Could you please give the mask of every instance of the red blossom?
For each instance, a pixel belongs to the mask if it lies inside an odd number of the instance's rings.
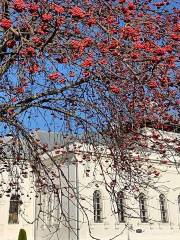
[[[120,91],[119,87],[115,85],[111,85],[109,89],[110,89],[110,91],[116,94],[119,94],[120,92]]]
[[[82,43],[84,47],[88,47],[92,45],[93,44],[93,40],[91,38],[87,37],[83,39],[82,42]]]
[[[28,81],[27,83],[26,79],[22,78],[21,77],[20,82],[23,87],[28,86]]]
[[[76,34],[80,34],[81,33],[80,29],[76,27],[74,30],[74,31]]]
[[[69,73],[69,77],[74,77],[75,76],[75,72],[71,71]]]
[[[102,43],[99,43],[98,46],[99,50],[103,53],[107,53],[109,50],[106,44]]]
[[[88,71],[84,71],[83,73],[83,77],[87,78],[88,77],[90,76],[90,72]]]
[[[46,22],[49,21],[51,21],[53,17],[52,16],[50,13],[44,13],[42,16],[42,20]]]
[[[135,4],[131,2],[131,3],[128,4],[129,11],[130,10],[135,10],[136,8]]]
[[[139,12],[141,13],[138,13],[138,17],[142,18],[143,17],[143,13]]]
[[[13,2],[13,6],[16,11],[21,12],[24,10],[26,6],[24,1],[22,0],[16,0]]]
[[[166,49],[163,47],[159,47],[155,49],[154,52],[158,55],[164,55],[166,53]]]
[[[152,56],[151,59],[153,63],[161,62],[160,61],[160,57],[158,56]]]
[[[29,68],[29,72],[31,73],[35,73],[39,71],[39,66],[36,64],[35,64]]]
[[[18,100],[17,99],[16,97],[13,97],[11,101],[14,103]]]
[[[64,7],[61,6],[54,3],[53,3],[51,7],[56,13],[61,14],[64,12]]]
[[[175,41],[179,41],[180,39],[180,34],[171,34],[171,38]]]
[[[34,43],[39,45],[40,44],[42,43],[42,39],[39,37],[33,37],[32,39],[32,43],[33,41]]]
[[[57,80],[59,78],[60,74],[59,72],[56,72],[49,74],[48,77],[50,80]]]
[[[0,26],[6,30],[10,28],[12,24],[12,21],[10,19],[4,18],[0,20]]]
[[[137,37],[139,33],[138,29],[134,29],[134,28],[130,26],[126,26],[121,28],[121,33],[122,37],[126,39],[126,38],[130,38]]]
[[[56,24],[57,26],[61,26],[65,21],[65,18],[63,17],[58,17],[56,20]]]
[[[108,61],[105,59],[101,59],[100,61],[99,59],[99,64],[104,65],[108,64]]]
[[[158,87],[158,83],[157,82],[152,80],[152,82],[151,80],[148,84],[149,87],[153,89],[153,88],[157,88]]]
[[[161,7],[165,5],[165,2],[161,1],[163,2],[158,2],[154,4],[157,8]]]
[[[168,77],[163,77],[161,80],[162,83],[164,84],[168,84],[169,82],[169,81]]]
[[[65,58],[61,57],[59,58],[54,59],[57,61],[57,62],[62,64],[63,63],[68,63],[68,58]]]
[[[70,11],[73,17],[75,17],[80,18],[80,19],[85,17],[85,13],[80,7],[76,6],[74,7],[70,10]]]
[[[86,58],[81,65],[83,67],[88,67],[92,66],[93,60],[93,59],[89,57],[90,58]]]
[[[93,42],[91,38],[85,38],[81,40],[72,40],[70,43],[71,47],[76,50],[79,50],[79,53],[82,54],[85,48],[91,46],[91,45]]]
[[[87,21],[87,25],[89,26],[92,26],[96,24],[96,19],[91,17],[91,19],[90,17]]]
[[[171,56],[167,58],[166,61],[169,66],[170,67],[174,67],[175,65],[176,57],[175,56]]]
[[[136,59],[141,55],[138,53],[131,53],[130,55],[132,59]]]
[[[60,83],[64,84],[65,82],[65,78],[61,78],[60,81]]]
[[[118,47],[119,47],[119,45],[118,41],[113,40],[110,44],[109,47],[110,50],[115,49]]]
[[[7,47],[9,48],[13,48],[15,46],[16,42],[15,40],[8,40],[6,44]]]
[[[46,25],[41,25],[37,28],[36,32],[42,35],[44,35],[46,32],[48,28]]]
[[[62,61],[62,63],[68,63],[68,58],[63,58]]]
[[[39,5],[34,3],[35,4],[31,3],[33,4],[29,4],[29,11],[32,13],[34,13],[38,11],[39,7]]]
[[[116,22],[116,17],[114,16],[109,16],[107,20],[107,23],[112,24],[116,23],[117,21]]]
[[[180,23],[179,23],[175,24],[173,31],[174,30],[176,32],[180,32]]]
[[[34,48],[32,47],[28,47],[21,51],[21,54],[27,56],[32,56],[36,54],[34,53],[36,53]]]
[[[76,49],[80,49],[78,48],[82,47],[82,45],[81,41],[77,40],[72,40],[70,44],[72,48]]]
[[[21,94],[25,92],[25,90],[24,86],[20,86],[20,87],[15,88],[15,91],[20,94],[21,92]]]
[[[163,48],[165,48],[166,52],[171,53],[173,51],[173,47],[171,45],[167,45]]]

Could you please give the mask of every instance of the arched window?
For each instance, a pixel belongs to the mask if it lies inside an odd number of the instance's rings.
[[[144,193],[140,193],[139,197],[139,201],[140,215],[141,222],[147,222],[148,220],[147,204],[146,198]]]
[[[16,194],[13,194],[10,199],[9,214],[9,218],[8,223],[11,224],[18,224],[19,222],[18,217],[19,211],[19,207],[21,203],[20,200],[20,196]]]
[[[178,202],[179,214],[180,212],[180,194],[178,197]]]
[[[164,195],[165,194],[160,194],[159,199],[160,206],[161,218],[161,222],[165,222],[164,223],[168,222],[168,217],[167,206],[166,199]]]
[[[125,206],[124,201],[124,195],[122,191],[120,191],[117,196],[117,208],[118,218],[119,222],[125,222],[125,213],[124,204]]]
[[[99,190],[95,190],[97,191],[94,191],[93,195],[93,199],[94,215],[94,222],[97,223],[101,223],[102,221],[102,205],[101,192]]]

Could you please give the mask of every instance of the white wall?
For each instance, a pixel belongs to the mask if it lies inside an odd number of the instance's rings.
[[[161,193],[164,193],[167,198],[167,202],[169,222],[167,223],[161,223],[161,217],[159,207],[159,194],[161,194],[156,191],[151,189],[146,189],[145,193],[147,194],[148,209],[148,213],[151,223],[141,223],[139,216],[139,205],[138,201],[133,198],[128,191],[124,192],[126,196],[126,203],[131,206],[133,210],[136,210],[138,214],[133,213],[132,215],[138,218],[132,218],[126,219],[126,223],[128,222],[133,230],[127,230],[127,227],[122,234],[115,238],[119,240],[124,240],[128,239],[128,233],[129,235],[129,239],[138,240],[170,240],[168,239],[176,240],[180,240],[180,213],[178,207],[178,195],[180,195],[180,174],[177,174],[177,170],[172,167],[169,167],[168,171],[163,173],[159,180],[157,184],[159,187]],[[117,220],[117,216],[114,216],[112,213],[109,195],[105,189],[105,186],[101,176],[95,174],[95,165],[92,163],[88,163],[90,171],[88,178],[85,173],[86,165],[79,164],[79,176],[80,194],[85,197],[81,202],[89,211],[88,215],[90,227],[93,236],[103,240],[109,240],[122,232],[126,224],[121,223],[119,224]],[[97,188],[101,191],[103,198],[103,223],[94,223],[93,216],[93,193]],[[80,231],[80,240],[88,240],[92,239],[89,235],[89,231],[87,221],[85,214],[80,214],[81,218]],[[136,229],[142,229],[143,233],[136,233]],[[126,211],[130,213],[130,210],[126,210]]]
[[[180,176],[173,167],[168,169],[160,179],[158,184],[160,191],[164,193],[168,200],[168,207],[169,223],[160,223],[159,198],[159,194],[154,190],[147,189],[146,191],[148,198],[148,212],[149,216],[152,220],[151,223],[143,223],[137,218],[131,219],[127,219],[127,223],[131,226],[132,230],[128,230],[123,223],[118,224],[117,217],[112,214],[110,201],[101,175],[96,174],[95,168],[95,164],[91,162],[82,161],[82,155],[75,156],[80,164],[67,166],[62,167],[65,175],[68,176],[75,189],[79,188],[80,203],[86,208],[86,212],[88,216],[89,224],[85,215],[82,211],[79,211],[79,240],[88,240],[92,239],[89,234],[89,229],[94,237],[96,237],[102,240],[109,240],[116,236],[119,236],[114,240],[127,240],[129,235],[129,240],[180,240],[180,215],[177,202],[177,198],[180,193]],[[35,225],[26,224],[28,223],[20,217],[19,220],[19,224],[8,224],[9,198],[3,197],[0,201],[0,240],[16,240],[20,228],[24,228],[27,232],[28,240],[47,240],[51,236],[55,228],[50,228],[51,232],[48,231],[41,221]],[[94,223],[93,216],[93,192],[97,189],[101,189],[103,200],[103,223]],[[31,200],[25,194],[22,198],[24,208],[29,221],[34,219],[36,210],[38,212],[38,205],[35,212],[35,200],[38,201],[32,193]],[[60,226],[60,230],[56,232],[50,240],[77,240],[77,236],[64,225],[65,221],[63,220]],[[74,218],[71,222],[74,232],[77,232],[77,210],[73,204],[77,205],[76,201],[71,199],[69,204],[67,199],[62,202],[64,210],[67,210],[69,217]],[[126,202],[139,212],[138,202],[133,198],[130,195],[127,190],[126,195]],[[31,191],[31,178],[24,179],[23,185],[24,193]],[[135,229],[142,229],[143,233],[136,233]],[[86,174],[87,167],[90,171],[88,177]],[[76,165],[78,169],[78,175],[76,175]],[[76,181],[78,178],[78,185],[76,185]],[[34,225],[36,229],[34,236]],[[64,182],[62,186],[67,185]],[[126,211],[130,213],[130,209]]]
[[[20,197],[23,203],[20,208],[23,212],[19,214],[19,223],[17,224],[8,224],[9,213],[9,209],[10,197],[5,196],[5,195],[1,198],[0,199],[0,240],[17,240],[18,238],[19,231],[21,228],[25,229],[28,237],[28,240],[34,240],[34,224],[28,224],[33,221],[35,214],[34,209],[35,211],[34,200],[34,196],[33,191],[30,195],[31,190],[30,185],[31,180],[29,176],[27,179],[24,179],[24,183],[22,183],[22,191],[24,195]],[[8,181],[8,174],[4,174],[3,176],[3,180],[6,184]],[[29,193],[30,197],[26,197]],[[1,181],[2,183],[2,179],[1,177]]]

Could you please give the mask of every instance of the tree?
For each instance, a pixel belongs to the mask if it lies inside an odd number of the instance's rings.
[[[18,240],[27,240],[26,231],[24,229],[20,229],[19,233]]]
[[[9,171],[13,173],[16,166],[22,169],[20,175],[26,175],[24,166],[29,163],[33,172],[37,177],[39,186],[53,186],[53,177],[55,173],[50,171],[41,159],[41,155],[48,152],[47,146],[40,144],[31,131],[39,128],[62,133],[69,142],[78,141],[92,145],[96,154],[100,156],[102,151],[97,146],[104,145],[109,149],[110,165],[115,176],[124,175],[125,179],[122,185],[136,192],[140,184],[149,185],[149,174],[153,185],[154,178],[160,174],[156,169],[147,175],[147,168],[152,165],[151,160],[146,160],[144,169],[142,155],[147,147],[150,152],[156,149],[164,164],[173,163],[178,167],[175,159],[169,157],[169,151],[179,152],[178,141],[171,138],[163,137],[159,130],[177,130],[179,125],[178,118],[179,114],[178,107],[179,102],[178,85],[178,40],[179,40],[176,2],[148,0],[90,1],[52,1],[48,0],[32,1],[16,0],[12,1],[1,0],[0,35],[1,56],[0,85],[0,118],[2,141],[1,160],[3,164],[1,171]],[[98,161],[102,175],[111,178],[103,167],[102,162]],[[141,130],[143,126],[151,126],[150,134],[143,134]],[[116,184],[116,176],[106,188],[112,193],[112,185]],[[18,185],[12,179],[10,181],[10,190]],[[57,170],[62,169],[51,159],[52,163]],[[136,156],[132,155],[132,150],[136,150]],[[54,145],[57,149],[64,147]],[[151,147],[146,143],[151,142]],[[9,161],[13,155],[13,161]]]

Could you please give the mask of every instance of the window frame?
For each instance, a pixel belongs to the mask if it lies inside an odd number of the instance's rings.
[[[160,208],[161,222],[164,223],[168,223],[169,219],[168,221],[168,214],[167,203],[166,198],[164,194],[160,194],[159,197],[159,204]]]
[[[142,223],[147,223],[148,221],[148,214],[147,203],[147,199],[144,193],[140,193],[139,196],[139,202],[140,218]]]
[[[118,222],[120,223],[124,223],[126,222],[125,213],[124,205],[125,201],[124,193],[121,191],[119,192],[118,192],[116,200],[117,210],[118,218]]]
[[[95,190],[93,193],[93,209],[94,219],[94,223],[101,223],[103,222],[102,213],[103,208],[101,207],[103,207],[102,204],[102,195],[100,190]]]
[[[9,213],[8,224],[19,224],[19,207],[21,203],[20,198],[21,197],[17,194],[12,194],[10,199],[9,208]]]

